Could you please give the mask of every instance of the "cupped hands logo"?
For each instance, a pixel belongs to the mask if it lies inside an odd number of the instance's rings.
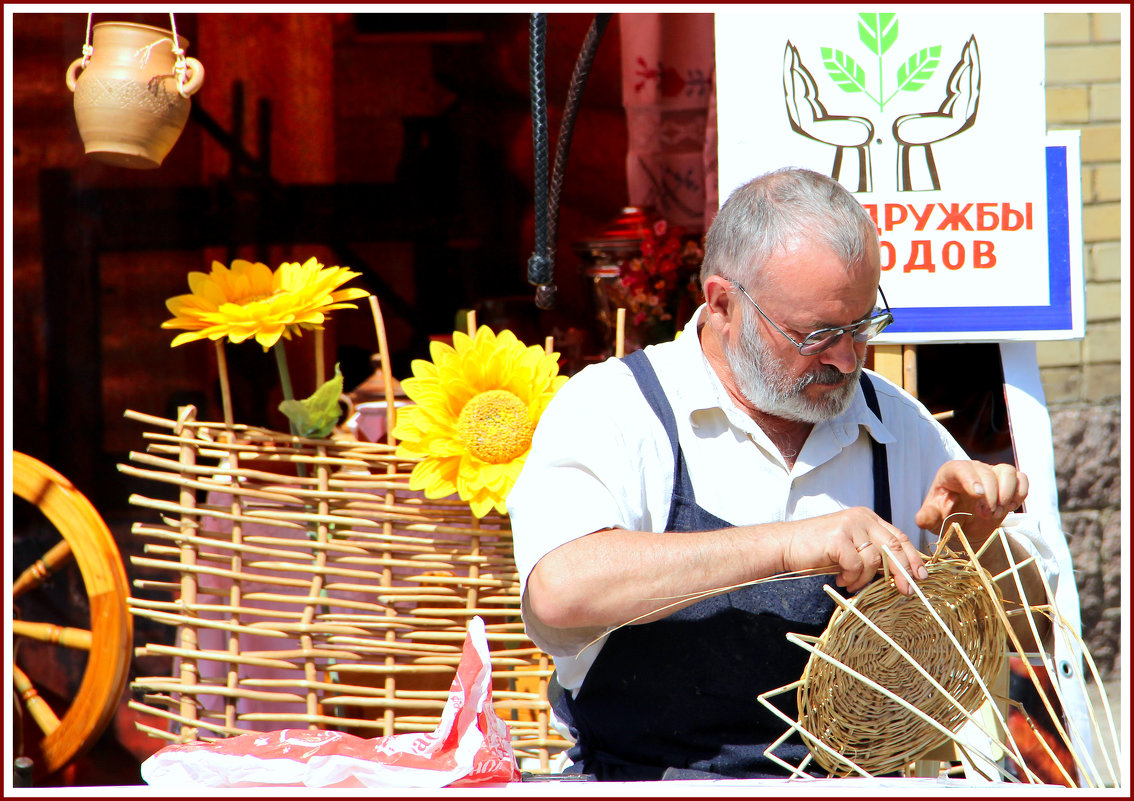
[[[845,94],[862,96],[870,102],[868,112],[855,97],[850,104],[863,114],[881,112],[901,93],[918,93],[929,85],[940,65],[943,46],[935,43],[918,48],[895,64],[892,51],[899,37],[898,14],[862,13],[858,15],[858,36],[868,55],[861,62],[843,48],[820,46],[821,64],[834,87]],[[979,53],[975,36],[969,37],[947,81],[944,98],[937,106],[926,111],[898,116],[890,126],[896,145],[896,188],[900,191],[938,190],[942,186],[931,146],[966,131],[975,124],[980,94],[980,70]],[[836,148],[830,176],[857,192],[872,192],[871,146],[883,142],[875,137],[878,125],[868,116],[830,113],[821,100],[817,82],[804,63],[798,48],[789,40],[786,45],[783,62],[785,101],[790,124],[795,133]],[[868,70],[866,58],[872,59]]]

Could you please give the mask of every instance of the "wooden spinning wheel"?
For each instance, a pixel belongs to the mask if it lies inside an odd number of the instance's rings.
[[[14,687],[19,703],[43,735],[39,743],[24,743],[25,755],[33,757],[37,776],[50,775],[95,742],[113,717],[127,682],[133,639],[133,627],[127,604],[128,584],[116,543],[97,510],[67,479],[41,462],[20,452],[13,452],[13,493],[37,507],[63,537],[13,581],[13,608],[17,610],[19,601],[46,583],[51,574],[74,562],[80,571],[90,607],[89,630],[18,619],[13,619],[13,638],[17,643],[22,639],[88,652],[86,667],[77,693],[61,717],[42,697],[29,676],[12,660]]]

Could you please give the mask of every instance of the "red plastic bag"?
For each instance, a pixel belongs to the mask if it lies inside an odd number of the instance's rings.
[[[228,788],[258,786],[361,787],[458,787],[515,781],[520,779],[506,723],[494,713],[491,694],[491,666],[483,619],[471,618],[461,657],[439,725],[432,733],[406,733],[368,739],[341,732],[294,729],[241,735],[208,743],[201,742],[164,746],[141,765],[142,780],[152,786]]]

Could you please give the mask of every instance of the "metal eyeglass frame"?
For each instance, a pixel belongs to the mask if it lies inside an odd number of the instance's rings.
[[[768,316],[751,297],[740,283],[728,278],[730,284],[741,292],[764,318],[769,323],[795,346],[801,355],[806,356],[815,355],[835,346],[845,333],[852,332],[853,339],[860,343],[868,341],[879,334],[893,322],[893,316],[884,294],[879,285],[879,291],[885,307],[881,313],[873,313],[850,325],[820,329],[810,333],[799,342],[789,335]]]

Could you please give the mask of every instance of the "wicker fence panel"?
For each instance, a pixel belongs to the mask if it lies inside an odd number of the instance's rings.
[[[174,644],[145,643],[137,653],[168,658],[170,676],[137,677],[131,688],[143,698],[130,706],[168,721],[166,730],[138,724],[152,735],[173,742],[216,739],[249,732],[301,727],[347,731],[365,737],[434,730],[439,722],[471,616],[484,618],[492,658],[494,708],[510,727],[515,752],[524,770],[547,772],[552,758],[570,745],[551,726],[547,690],[552,661],[527,638],[519,615],[520,597],[508,518],[494,513],[478,520],[463,501],[427,499],[408,487],[413,462],[394,458],[394,447],[347,438],[303,439],[260,428],[195,421],[194,407],[185,407],[176,422],[130,411],[126,415],[149,426],[146,451],[133,453],[118,469],[154,487],[154,492],[130,497],[131,503],[150,512],[132,531],[145,541],[144,555],[131,560],[148,575],[169,576],[134,580],[135,587],[172,600],[130,599],[132,614],[175,627]]]

